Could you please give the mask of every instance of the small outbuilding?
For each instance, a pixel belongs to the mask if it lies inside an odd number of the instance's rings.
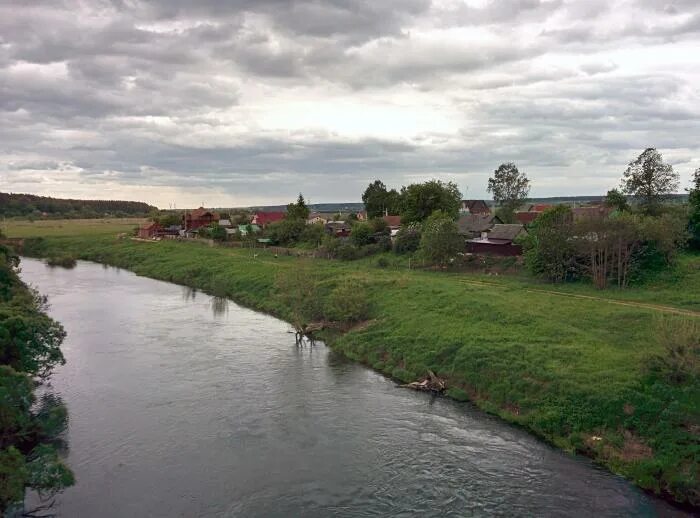
[[[490,231],[482,233],[481,237],[467,240],[466,245],[467,252],[479,254],[486,254],[508,256],[513,256],[522,255],[522,246],[514,242],[521,237],[528,234],[524,226],[519,224],[496,224]]]

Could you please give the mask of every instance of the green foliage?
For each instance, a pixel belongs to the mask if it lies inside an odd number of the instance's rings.
[[[47,378],[53,367],[65,361],[59,347],[65,335],[62,326],[45,315],[46,300],[25,286],[18,278],[15,269],[19,263],[8,249],[2,249],[0,256],[0,374],[0,516],[11,505],[22,501],[25,487],[32,487],[38,491],[49,492],[62,489],[73,482],[71,473],[58,459],[54,451],[51,457],[46,455],[50,448],[46,443],[66,428],[67,412],[61,403],[50,396],[44,396],[40,405],[34,408],[34,398],[35,377],[42,379]]]
[[[578,272],[576,264],[575,249],[572,239],[573,233],[573,218],[571,209],[565,205],[558,205],[542,213],[532,224],[526,237],[522,240],[525,262],[529,270],[535,275],[543,277],[552,282],[561,282],[575,278]]]
[[[373,237],[374,233],[369,223],[358,223],[353,226],[350,238],[351,241],[354,245],[359,247],[367,245],[373,242]]]
[[[290,220],[303,220],[305,223],[309,216],[309,209],[305,202],[303,195],[300,192],[296,203],[292,203],[287,205],[287,214],[285,219]]]
[[[456,184],[452,182],[443,183],[439,180],[431,180],[424,183],[410,185],[401,189],[401,219],[403,224],[409,224],[415,222],[423,222],[436,211],[441,211],[453,220],[457,219],[461,202],[461,194]]]
[[[345,323],[354,323],[367,319],[369,312],[368,297],[364,287],[353,282],[345,281],[333,290],[328,297],[325,309],[326,318],[333,321]]]
[[[420,244],[420,251],[422,256],[428,261],[434,264],[444,266],[460,252],[464,251],[464,240],[459,234],[457,225],[450,214],[440,211],[435,211],[427,220],[423,226]]]
[[[363,203],[367,212],[368,218],[377,218],[383,216],[386,212],[390,214],[398,214],[400,207],[400,196],[396,190],[392,189],[387,191],[386,187],[380,180],[376,180],[368,186],[362,196]]]
[[[693,179],[693,185],[689,191],[688,208],[688,221],[689,243],[691,247],[697,250],[700,250],[700,167],[694,172]]]
[[[217,223],[213,223],[208,230],[208,234],[210,238],[216,241],[224,241],[227,235],[225,228],[221,226]]]
[[[58,218],[98,218],[107,215],[119,217],[130,216],[145,216],[158,209],[145,203],[127,201],[105,200],[85,200],[61,199],[25,194],[18,194],[0,193],[0,216],[13,217],[27,217],[31,215],[40,216],[44,213],[49,217]]]
[[[670,164],[664,164],[662,155],[654,148],[646,148],[635,160],[631,161],[623,174],[621,185],[622,192],[637,198],[644,213],[650,215],[654,215],[660,212],[661,203],[665,196],[674,192],[679,186],[679,175],[675,172]]]
[[[493,176],[488,181],[488,192],[492,193],[494,201],[502,210],[499,216],[505,223],[513,222],[514,213],[521,204],[525,202],[530,190],[529,180],[525,174],[520,172],[514,163],[509,162],[500,165],[494,172]]]
[[[663,352],[656,356],[652,364],[652,369],[659,370],[671,383],[680,384],[692,379],[700,382],[700,322],[686,318],[656,318],[655,323],[655,336]]]
[[[322,306],[318,292],[317,277],[312,265],[308,262],[301,262],[293,272],[285,272],[277,275],[275,283],[276,297],[287,310],[288,317],[295,329],[302,330],[310,323],[322,317]]]
[[[412,253],[418,250],[421,240],[421,231],[419,226],[415,224],[401,227],[396,235],[394,242],[393,249],[396,254],[405,254]]]
[[[305,219],[293,218],[288,218],[272,223],[266,229],[267,235],[273,243],[283,246],[293,245],[299,241],[307,226]]]
[[[323,242],[324,238],[326,234],[324,230],[324,225],[320,223],[315,223],[317,224],[306,225],[302,231],[299,237],[299,241],[313,247],[319,247]]]
[[[30,478],[30,474],[26,464],[25,456],[13,445],[8,448],[0,450],[0,512],[5,510],[12,504],[22,501],[25,488],[28,484]]]
[[[182,223],[182,214],[178,212],[168,211],[161,211],[158,215],[154,217],[154,221],[160,225],[165,228],[173,226],[180,226]]]
[[[606,206],[622,212],[630,209],[630,207],[626,196],[622,192],[617,189],[612,189],[607,192],[605,199],[605,204]]]

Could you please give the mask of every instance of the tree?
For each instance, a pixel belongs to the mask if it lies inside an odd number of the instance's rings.
[[[502,209],[499,216],[504,222],[509,223],[514,221],[514,214],[518,207],[525,202],[530,190],[529,180],[525,174],[520,172],[514,163],[509,162],[500,165],[494,172],[494,174],[488,181],[488,192],[493,193],[493,198],[497,205]]]
[[[431,180],[424,183],[410,185],[401,189],[401,217],[402,223],[423,222],[436,211],[441,211],[447,216],[453,219],[457,219],[461,202],[461,194],[456,184],[452,182],[443,183],[439,180]]]
[[[396,254],[403,254],[415,252],[420,247],[421,235],[420,226],[417,224],[413,224],[401,227],[396,235],[394,242],[393,249]]]
[[[362,199],[366,209],[368,218],[382,217],[385,213],[398,214],[400,206],[400,197],[398,193],[395,189],[387,190],[383,182],[376,180],[370,184],[362,195]]]
[[[689,242],[690,246],[696,249],[700,249],[700,167],[694,172],[693,181],[693,185],[689,191],[689,198],[688,202],[689,214],[688,229],[690,241]]]
[[[675,172],[670,164],[664,164],[662,155],[654,148],[648,148],[629,164],[623,175],[621,186],[622,192],[633,196],[639,200],[642,210],[646,214],[653,215],[658,213],[660,204],[666,195],[673,193],[679,187],[679,175]]]
[[[307,226],[305,219],[293,218],[286,217],[285,219],[273,223],[268,226],[266,230],[268,236],[273,243],[284,246],[294,244],[298,242]]]
[[[534,274],[543,277],[552,282],[562,282],[576,276],[575,252],[572,237],[573,218],[571,208],[565,205],[558,205],[551,209],[547,210],[534,221],[523,243],[525,263],[529,270]]]
[[[353,226],[350,238],[353,244],[359,247],[367,245],[373,242],[373,235],[374,233],[369,223],[357,223]]]
[[[622,192],[617,189],[612,189],[607,192],[604,203],[608,207],[613,208],[621,212],[624,211],[629,210],[629,205],[628,201],[626,197]]]
[[[291,203],[287,205],[287,214],[286,219],[293,220],[302,220],[307,221],[309,214],[309,209],[305,202],[303,195],[300,192],[296,203]]]
[[[423,257],[432,263],[442,266],[446,265],[456,254],[464,250],[464,240],[459,234],[457,225],[451,215],[443,211],[435,211],[423,224],[422,234],[420,244],[420,250]]]

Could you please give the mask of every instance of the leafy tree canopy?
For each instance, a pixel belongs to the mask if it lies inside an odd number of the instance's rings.
[[[628,201],[626,197],[620,190],[616,189],[612,189],[607,192],[605,199],[605,205],[609,207],[613,208],[619,211],[625,211],[629,209],[629,205]]]
[[[383,216],[385,212],[393,215],[398,213],[400,208],[400,195],[395,189],[387,190],[386,186],[379,179],[369,184],[362,196],[363,201],[369,219]]]
[[[461,200],[461,194],[456,184],[452,182],[445,183],[439,180],[431,180],[424,183],[414,184],[401,188],[401,213],[402,223],[423,222],[436,211],[441,211],[448,217],[454,220],[458,217]]]
[[[488,192],[492,193],[494,201],[499,205],[502,210],[499,217],[506,222],[512,222],[514,219],[514,214],[518,207],[526,201],[530,191],[530,184],[529,180],[525,174],[520,172],[514,162],[502,163],[495,171],[493,175],[488,181]]]
[[[291,220],[302,220],[307,221],[309,214],[309,209],[306,203],[302,194],[300,192],[296,203],[291,203],[287,205],[287,214],[286,219]]]
[[[679,175],[675,172],[670,164],[664,163],[662,155],[654,148],[646,148],[635,160],[631,161],[623,174],[621,185],[622,192],[633,196],[639,200],[643,212],[647,214],[657,214],[664,197],[676,191],[679,186]]]
[[[459,234],[457,225],[454,220],[451,214],[437,210],[425,222],[423,226],[420,244],[420,251],[424,258],[432,263],[444,266],[460,252],[464,250],[464,240]]]

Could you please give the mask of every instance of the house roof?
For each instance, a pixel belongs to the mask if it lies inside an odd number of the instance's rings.
[[[553,207],[553,205],[549,204],[534,204],[529,207],[529,211],[534,212],[542,212],[548,209]]]
[[[458,219],[457,223],[460,234],[480,233],[491,229],[497,221],[501,222],[494,216],[483,214],[473,213],[463,215]]]
[[[386,223],[389,227],[399,227],[401,224],[401,217],[397,215],[387,215],[382,217],[382,218]]]
[[[255,213],[254,217],[257,225],[264,225],[278,221],[280,221],[286,217],[286,212],[269,212],[261,211]]]
[[[353,227],[351,225],[343,221],[330,221],[325,224],[326,227],[330,229],[339,230],[349,230]]]
[[[490,213],[490,209],[487,203],[483,200],[462,200],[461,203],[462,207],[466,208],[472,213],[484,213],[482,214]]]
[[[153,221],[152,221],[142,224],[140,228],[144,230],[149,230],[151,229],[160,227],[160,226],[157,222]]]
[[[222,226],[231,226],[231,221],[228,219],[220,219],[219,221],[219,225]]]
[[[238,227],[238,231],[242,232],[246,232],[248,231],[248,227],[251,227],[252,232],[257,232],[261,231],[259,225],[255,224],[239,224]]]
[[[572,213],[575,219],[580,220],[578,219],[589,218],[604,217],[610,214],[614,209],[610,207],[602,206],[590,206],[588,207],[580,207],[572,208]]]
[[[219,218],[219,214],[213,211],[201,207],[186,214],[191,219],[199,219],[207,215],[211,215],[213,219],[218,220]]]
[[[488,234],[488,241],[501,240],[505,240],[512,241],[522,233],[527,233],[523,225],[519,224],[495,224]]]
[[[528,224],[533,222],[542,212],[536,211],[521,211],[515,213],[515,217],[518,222],[522,224]]]

